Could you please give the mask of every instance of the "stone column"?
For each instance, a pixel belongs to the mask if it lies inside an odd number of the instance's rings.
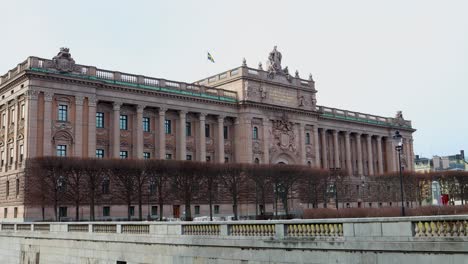
[[[158,139],[159,154],[159,158],[161,159],[165,159],[166,151],[166,146],[165,123],[165,114],[167,110],[168,109],[160,107],[158,112],[159,114],[159,119],[158,117],[159,124],[158,131],[159,141]]]
[[[393,167],[392,171],[394,172],[399,171],[399,167],[400,165],[398,159],[398,154],[396,150],[396,146],[393,141],[393,139],[392,138],[390,143],[391,147],[391,155],[393,166],[391,167]]]
[[[205,129],[206,113],[199,113],[199,131],[198,136],[199,136],[197,152],[198,156],[198,161],[203,162],[207,161],[206,160],[206,138]]]
[[[82,96],[75,96],[75,125],[74,123],[75,131],[75,137],[74,156],[77,157],[82,157],[83,153],[83,119],[83,107],[84,97]]]
[[[179,160],[186,160],[186,130],[185,132],[186,124],[186,117],[187,111],[181,110],[179,112],[179,125],[177,129],[178,131],[178,136],[176,140],[177,142],[177,151],[176,149],[177,155]]]
[[[341,167],[340,158],[340,154],[339,143],[338,136],[339,134],[337,130],[333,130],[333,135],[334,141],[333,146],[334,144],[334,157],[335,161],[334,166],[335,168],[339,168]]]
[[[235,130],[236,136],[239,140],[235,143],[236,158],[236,162],[241,163],[253,163],[252,146],[252,128],[251,119],[249,116],[239,117],[236,121],[236,128]]]
[[[88,97],[88,157],[93,158],[96,156],[96,122],[97,102],[98,102],[96,97],[94,96],[90,96],[92,97]]]
[[[11,165],[15,165],[11,168],[15,169],[17,168],[18,152],[18,146],[17,142],[18,134],[17,136],[18,126],[18,119],[19,113],[18,100],[17,96],[12,103],[13,103],[13,105],[12,109],[14,109],[14,115],[12,115],[13,121],[13,164]]]
[[[413,138],[411,138],[408,140],[409,144],[410,157],[411,163],[410,163],[411,165],[410,170],[413,171],[414,171],[415,168],[413,167],[415,166],[414,161],[414,155],[413,142]]]
[[[322,147],[322,153],[323,167],[324,169],[328,169],[329,168],[328,163],[327,147],[326,130],[327,129],[323,128],[320,130],[322,131],[321,135]]]
[[[358,172],[358,176],[363,176],[363,167],[362,152],[361,135],[360,133],[356,133],[356,139],[357,157],[357,162]]]
[[[52,107],[53,93],[49,92],[44,92],[44,124],[43,145],[43,155],[46,156],[50,156],[54,155],[52,149]]]
[[[313,140],[314,144],[315,162],[315,166],[318,168],[320,168],[320,154],[319,141],[319,137],[318,128],[315,124],[313,127]]]
[[[302,165],[306,164],[306,151],[305,132],[305,127],[304,123],[299,123],[299,139],[300,157],[300,164]]]
[[[345,143],[346,165],[346,169],[348,173],[348,175],[353,175],[352,165],[351,154],[350,134],[350,133],[351,132],[345,132]]]
[[[38,121],[37,123],[38,111],[38,91],[32,90],[28,90],[26,93],[26,97],[27,99],[25,109],[26,113],[25,114],[25,118],[24,122],[26,135],[25,133],[24,148],[25,158],[33,158],[37,156],[37,145],[39,141],[37,137]]]
[[[271,124],[269,119],[268,118],[264,118],[262,122],[263,122],[263,149],[264,163],[267,164],[270,162],[269,148],[270,142],[270,134],[269,132]]]
[[[382,145],[382,138],[381,136],[377,136],[377,146],[378,164],[378,172],[379,174],[383,174],[384,172],[384,164],[383,160]]]
[[[367,137],[367,143],[368,161],[368,171],[369,175],[373,175],[374,173],[373,159],[372,142],[372,135],[369,134]]]
[[[218,162],[220,163],[224,163],[225,152],[224,147],[224,119],[225,117],[221,115],[218,116],[217,125],[218,130],[217,135],[217,154]]]
[[[143,105],[137,105],[136,110],[137,115],[136,118],[136,123],[134,139],[134,144],[136,145],[135,150],[136,154],[134,154],[135,159],[136,158],[141,159],[143,158],[143,150],[144,146],[143,137],[143,114],[145,106]]]
[[[113,153],[112,157],[115,158],[120,158],[120,110],[122,103],[120,102],[114,102],[113,105],[113,123],[112,144],[112,153]]]

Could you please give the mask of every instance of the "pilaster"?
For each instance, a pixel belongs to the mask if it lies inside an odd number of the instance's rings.
[[[217,135],[217,154],[218,162],[220,163],[224,163],[224,156],[225,158],[224,149],[224,119],[225,117],[221,115],[218,116],[217,125],[218,130]]]
[[[179,124],[177,128],[178,136],[176,140],[177,140],[177,148],[176,152],[179,160],[186,160],[186,130],[185,132],[186,124],[186,117],[187,111],[181,110],[179,112]]]
[[[75,137],[74,156],[78,157],[82,157],[83,142],[83,138],[82,134],[83,130],[83,109],[84,97],[82,96],[75,96],[75,125],[74,123]]]
[[[51,156],[53,155],[52,148],[52,109],[53,93],[51,92],[46,92],[48,91],[44,92],[44,123],[43,128],[44,126],[43,141],[43,156]]]
[[[115,158],[120,158],[120,111],[122,104],[121,102],[114,102],[113,105],[113,120],[112,147],[112,153],[113,153],[112,157]]]

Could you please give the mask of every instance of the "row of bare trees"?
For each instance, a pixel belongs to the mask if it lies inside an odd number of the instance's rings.
[[[256,216],[265,216],[266,204],[274,204],[274,212],[277,216],[280,202],[286,215],[290,213],[290,200],[296,200],[315,208],[322,202],[324,207],[332,200],[342,203],[360,201],[378,202],[399,201],[399,174],[378,175],[363,179],[347,176],[339,171],[332,172],[303,166],[289,165],[227,164],[187,161],[161,160],[152,159],[148,160],[93,159],[54,157],[44,157],[27,160],[25,195],[27,204],[41,207],[44,219],[44,208],[53,206],[56,220],[58,217],[58,206],[63,205],[73,205],[75,209],[75,219],[79,221],[79,210],[83,207],[89,207],[91,221],[95,220],[95,205],[123,204],[127,205],[127,216],[130,221],[131,214],[130,209],[133,204],[138,204],[138,219],[143,219],[142,208],[144,203],[158,204],[160,221],[163,219],[163,209],[166,204],[185,204],[185,219],[192,219],[191,204],[209,204],[210,217],[213,218],[213,205],[217,203],[232,204],[234,219],[238,218],[239,204],[255,204]],[[403,177],[405,200],[420,203],[429,199],[431,183],[436,180],[441,184],[443,192],[448,194],[452,199],[467,200],[468,172],[440,172],[422,174],[416,173],[405,173]]]

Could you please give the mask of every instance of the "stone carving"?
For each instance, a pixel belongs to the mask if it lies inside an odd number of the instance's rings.
[[[109,141],[107,139],[97,138],[96,143],[97,146],[107,146],[109,145]]]
[[[305,99],[303,95],[300,95],[298,98],[298,105],[299,107],[303,107],[305,104]]]
[[[273,51],[270,52],[268,58],[267,67],[268,75],[267,73],[268,78],[273,79],[276,75],[280,75],[285,76],[288,81],[291,81],[291,77],[289,74],[288,66],[287,68],[286,66],[283,70],[281,65],[282,55],[277,49],[277,45],[276,47],[275,45]]]
[[[52,59],[53,67],[59,71],[64,73],[73,72],[75,67],[75,62],[73,58],[72,58],[68,48],[62,47],[61,49],[60,47],[60,52]]]
[[[270,53],[268,59],[268,60],[269,63],[268,68],[269,73],[270,71],[276,73],[280,72],[282,70],[281,66],[282,54],[277,50],[277,46],[274,46],[273,52],[272,50]]]
[[[280,120],[274,120],[272,129],[273,141],[273,147],[278,148],[281,150],[286,151],[295,152],[297,148],[295,141],[294,123],[289,122],[285,116]]]
[[[259,62],[258,67],[259,70],[263,70],[263,67],[261,62]]]
[[[256,154],[261,154],[263,153],[260,142],[258,140],[254,140],[256,141],[253,141],[252,146],[252,152]]]
[[[25,94],[27,96],[25,97],[31,100],[36,100],[38,99],[39,91],[35,90],[27,90]]]
[[[403,117],[402,111],[397,111],[397,112],[394,119],[393,118],[393,123],[396,125],[402,126],[405,125],[405,121]]]
[[[397,111],[395,118],[395,119],[399,119],[404,120],[403,116],[402,111]]]

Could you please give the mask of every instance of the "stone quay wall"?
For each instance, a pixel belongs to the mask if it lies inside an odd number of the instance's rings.
[[[382,263],[468,263],[468,216],[454,216],[412,217],[353,219],[331,219],[276,221],[183,222],[67,222],[1,223],[0,228],[0,263],[45,263],[49,264],[62,263],[91,263],[95,264],[152,263],[243,263]]]

